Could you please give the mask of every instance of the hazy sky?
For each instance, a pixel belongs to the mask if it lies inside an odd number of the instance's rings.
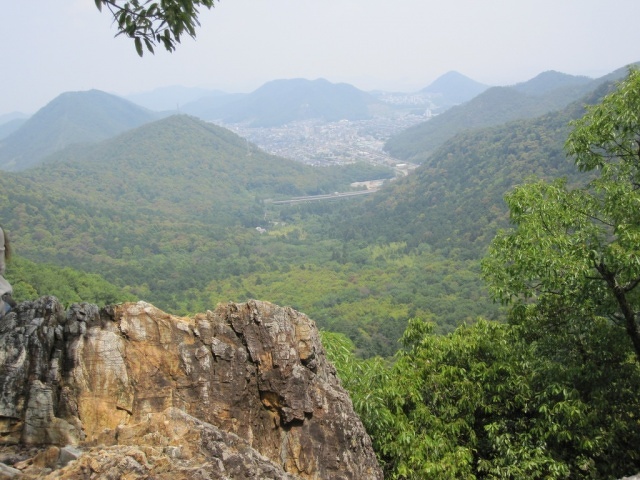
[[[62,92],[94,88],[122,95],[147,91],[158,87],[176,85],[216,88],[229,92],[250,92],[269,80],[284,78],[325,78],[333,82],[348,82],[364,90],[416,91],[453,69],[478,81],[492,85],[506,85],[529,79],[545,70],[553,70],[596,77],[640,59],[640,0],[377,0],[223,0],[211,11],[202,11],[196,40],[186,37],[173,55],[158,49],[156,55],[137,56],[132,42],[124,37],[114,38],[116,31],[108,12],[99,13],[93,0],[0,0],[3,23],[0,33],[0,114],[16,111],[33,113]]]

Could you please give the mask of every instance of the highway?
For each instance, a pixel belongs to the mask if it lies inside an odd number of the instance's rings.
[[[367,190],[358,191],[350,192],[336,192],[332,194],[327,194],[310,196],[296,197],[286,200],[265,200],[266,203],[270,203],[276,205],[292,204],[305,202],[327,200],[333,200],[343,198],[370,194],[375,192],[379,189],[369,189]]]

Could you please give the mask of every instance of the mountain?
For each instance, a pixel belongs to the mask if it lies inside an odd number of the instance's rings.
[[[210,109],[200,112],[201,118],[208,120],[220,120],[226,123],[247,123],[253,127],[270,127],[283,125],[290,122],[311,119],[321,119],[325,121],[352,120],[370,118],[372,107],[384,105],[372,96],[348,84],[335,84],[323,79],[312,80],[300,79],[291,79],[287,80],[276,80],[268,83],[249,94],[230,102],[225,102],[221,105],[212,105]],[[193,105],[189,105],[189,111],[193,112]]]
[[[222,281],[230,281],[233,287],[240,288],[247,276],[269,274],[304,288],[306,282],[285,274],[311,264],[322,265],[322,273],[303,270],[332,289],[345,290],[341,282],[335,282],[335,263],[325,266],[332,254],[342,244],[334,241],[311,242],[307,228],[299,225],[299,206],[280,207],[268,200],[347,190],[351,182],[374,178],[382,172],[368,165],[316,168],[267,154],[229,130],[183,115],[158,120],[99,143],[70,146],[50,156],[42,164],[20,172],[7,172],[0,175],[0,219],[11,235],[18,254],[34,262],[48,263],[100,275],[129,295],[146,300],[175,313],[192,313],[208,309],[226,298],[257,298],[246,289],[229,297],[222,291]],[[264,282],[269,292],[260,298],[272,301],[292,291]],[[389,352],[396,348],[395,339],[401,332],[405,312],[395,313],[394,330],[401,330],[389,343]],[[21,286],[24,278],[16,261],[9,272],[10,281]],[[341,200],[336,197],[320,206],[331,212],[339,202],[357,203],[357,198]],[[308,288],[309,304],[325,294]],[[371,314],[354,309],[353,314],[366,323]],[[287,296],[280,304],[307,306],[303,303],[287,301]],[[344,277],[348,274],[343,265],[338,265]]]
[[[177,314],[205,311],[221,301],[260,298],[305,311],[324,328],[348,334],[363,355],[392,354],[409,318],[433,319],[440,333],[480,317],[499,319],[500,307],[490,302],[479,275],[477,261],[498,226],[507,224],[502,194],[530,173],[555,176],[574,173],[573,164],[564,157],[562,148],[569,119],[579,117],[587,97],[572,105],[575,110],[462,133],[429,158],[416,172],[369,197],[281,206],[267,200],[326,190],[346,178],[328,179],[330,168],[313,169],[268,155],[229,131],[189,117],[178,116],[151,123],[96,145],[73,146],[49,158],[46,165],[0,176],[0,218],[14,236],[16,251],[31,260],[61,265],[99,274],[124,291]]]
[[[533,118],[564,107],[608,80],[610,76],[594,80],[585,77],[567,75],[556,72],[546,72],[526,82],[508,87],[492,87],[464,104],[456,106],[429,120],[408,129],[389,139],[384,147],[386,151],[397,158],[418,163],[424,162],[437,148],[460,132],[471,129],[488,127],[519,119]],[[621,69],[617,78],[622,78],[627,70]]]
[[[32,260],[56,263],[94,272],[99,268],[108,280],[121,286],[136,284],[135,276],[149,269],[150,255],[174,273],[181,271],[180,284],[204,286],[222,272],[232,269],[221,256],[232,263],[239,239],[233,237],[234,228],[255,230],[257,226],[267,226],[263,202],[268,199],[324,193],[347,189],[351,182],[365,179],[376,172],[369,167],[363,167],[364,179],[354,167],[317,169],[300,163],[267,154],[229,130],[184,115],[170,117],[141,126],[100,143],[70,146],[48,157],[42,164],[25,171],[0,175],[0,217],[5,225],[21,239],[21,253]],[[153,279],[168,287],[166,277]],[[182,258],[180,269],[171,263]],[[222,255],[220,251],[228,248],[231,253]],[[136,247],[148,246],[136,254]],[[174,284],[170,289],[177,293],[179,288]],[[150,241],[156,245],[147,250]]]
[[[42,183],[61,181],[66,177],[83,178],[86,182],[76,186],[71,196],[77,195],[89,204],[95,197],[96,207],[106,204],[120,208],[148,209],[155,214],[178,214],[219,225],[238,222],[258,197],[264,198],[328,193],[347,186],[353,179],[334,174],[335,170],[321,170],[290,160],[268,154],[238,135],[226,129],[187,115],[175,115],[142,126],[99,143],[70,146],[45,158],[42,165],[31,169],[25,176]],[[96,182],[101,185],[97,196],[94,188]]]
[[[570,75],[555,71],[546,71],[527,81],[513,85],[513,89],[529,95],[542,95],[553,90],[565,88],[573,88],[587,86],[593,82],[592,78],[584,76],[578,76]]]
[[[3,125],[9,122],[16,120],[24,120],[28,119],[29,115],[19,112],[11,112],[13,113],[9,113],[0,115],[0,125]]]
[[[0,115],[0,140],[8,136],[17,130],[26,122],[29,117],[28,115],[18,112],[14,112],[12,113]]]
[[[97,141],[105,139],[158,118],[158,115],[121,98],[98,90],[63,93],[33,115],[17,130],[0,141],[0,169],[8,171],[21,170],[37,164],[46,156],[71,144]]]
[[[465,131],[446,142],[411,175],[390,184],[375,195],[357,212],[343,224],[342,228],[368,238],[377,238],[384,242],[404,241],[414,249],[424,242],[438,250],[466,258],[479,258],[499,227],[507,226],[507,213],[503,201],[504,194],[531,175],[547,179],[567,177],[573,182],[581,182],[588,175],[579,173],[572,161],[565,156],[564,143],[570,130],[569,122],[584,115],[584,105],[597,103],[612,87],[612,83],[604,83],[591,93],[561,110],[531,119],[516,120],[499,126]]]
[[[21,118],[15,118],[17,119],[10,120],[4,123],[0,124],[0,140],[4,139],[19,129],[28,120]]]
[[[220,112],[229,105],[240,100],[248,95],[243,93],[235,93],[231,94],[217,94],[204,96],[188,103],[187,103],[180,108],[181,112],[190,115],[206,120],[216,119],[214,112]]]
[[[439,77],[428,86],[419,92],[425,94],[435,97],[435,101],[439,107],[447,108],[467,101],[473,98],[489,88],[490,87],[471,79],[455,71],[451,71]]]
[[[172,86],[158,88],[148,92],[144,92],[128,95],[124,98],[138,105],[153,111],[171,111],[175,113],[182,112],[185,105],[203,98],[215,96],[224,96],[227,94],[220,91],[194,87]]]

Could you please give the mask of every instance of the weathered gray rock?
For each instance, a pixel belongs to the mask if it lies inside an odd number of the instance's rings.
[[[34,302],[25,302],[0,322],[0,441],[5,445],[52,445],[37,455],[48,455],[11,465],[27,475],[38,476],[50,470],[51,478],[170,478],[377,479],[382,477],[368,437],[322,348],[314,323],[301,313],[260,301],[219,306],[215,311],[189,318],[173,317],[143,302],[112,306],[101,310],[90,304],[73,305],[66,313],[54,297],[44,297]]]
[[[23,473],[19,470],[6,465],[4,463],[0,463],[0,479],[8,479],[19,478],[22,474]]]

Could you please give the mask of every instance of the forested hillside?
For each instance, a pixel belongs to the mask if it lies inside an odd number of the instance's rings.
[[[45,157],[71,144],[103,140],[158,118],[157,114],[118,97],[98,90],[81,92],[67,92],[57,97],[31,117],[15,131],[0,141],[0,169],[14,171],[21,170],[37,164]]]
[[[100,91],[64,93],[19,126],[0,124],[0,214],[8,279],[18,306],[5,296],[0,323],[0,477],[166,478],[290,478],[420,480],[616,480],[640,477],[640,62],[595,80],[549,71],[521,84],[489,88],[451,71],[422,92],[368,94],[350,85],[300,79],[271,81],[250,94],[212,95],[191,103],[193,90],[166,90],[161,105],[172,95],[187,102],[174,110],[200,116],[158,114]],[[95,37],[100,25],[84,15],[87,2],[4,2],[6,109],[22,108],[63,85],[102,84],[119,90],[183,80],[193,84],[245,86],[276,73],[358,79],[371,84],[406,85],[434,70],[456,64],[486,78],[508,78],[541,65],[564,64],[577,71],[597,71],[632,55],[640,4],[606,2],[502,2],[499,8],[480,1],[463,9],[425,2],[327,2],[307,7],[300,2],[228,2],[232,8],[209,13],[219,0],[94,0],[94,4],[145,62],[136,64]],[[345,467],[358,451],[367,458],[351,470]],[[300,162],[265,153],[258,144]],[[230,125],[247,139],[208,121]],[[201,26],[210,28],[189,48]],[[166,60],[178,46],[183,53]]]
[[[395,157],[418,163],[424,162],[443,144],[458,133],[473,129],[500,125],[513,120],[533,118],[562,108],[592,91],[600,84],[623,77],[626,73],[626,69],[621,69],[601,79],[594,80],[552,72],[545,72],[526,82],[509,87],[492,87],[466,103],[452,108],[428,121],[410,128],[388,140],[384,149]]]
[[[534,119],[514,121],[497,127],[473,130],[461,134],[448,141],[421,166],[414,174],[389,185],[372,198],[356,218],[344,223],[342,228],[368,238],[377,238],[386,241],[403,241],[413,248],[426,243],[461,258],[479,258],[498,228],[506,226],[507,218],[502,198],[506,192],[532,175],[550,179],[566,176],[577,180],[578,169],[566,156],[563,146],[569,131],[569,122],[584,114],[583,104],[596,103],[612,86],[607,83],[589,95],[561,110]]]
[[[118,209],[134,206],[137,210],[145,209],[154,214],[174,214],[218,225],[242,224],[255,226],[262,219],[251,208],[262,200],[281,197],[320,194],[348,188],[350,182],[366,179],[371,175],[392,176],[391,170],[360,165],[360,174],[348,175],[349,168],[318,170],[294,161],[268,155],[246,140],[227,130],[191,117],[182,115],[170,117],[125,133],[114,139],[99,144],[68,148],[47,158],[47,165],[32,169],[26,176],[38,182],[55,182],[61,189],[65,180],[80,174],[85,179],[69,195],[99,206],[109,205]]]
[[[617,478],[640,469],[638,407],[640,342],[637,333],[638,296],[637,155],[637,108],[640,101],[640,76],[636,73],[631,83],[618,87],[608,83],[559,112],[459,134],[448,141],[410,176],[393,182],[372,197],[285,206],[267,200],[344,189],[351,181],[390,175],[388,171],[361,165],[316,169],[266,154],[228,130],[183,115],[166,118],[94,145],[67,147],[37,167],[0,176],[0,217],[12,236],[16,256],[7,273],[19,300],[50,292],[67,303],[84,300],[102,303],[142,298],[176,314],[205,311],[221,301],[260,298],[307,312],[325,330],[323,341],[370,435],[388,478],[415,480],[429,478]],[[511,219],[515,228],[494,236]],[[578,163],[565,155],[565,139]],[[602,102],[606,107],[584,108]]]
[[[584,88],[593,88],[594,83],[594,79],[584,76],[578,76],[570,75],[555,71],[546,71],[527,81],[513,85],[514,89],[523,93],[531,95],[543,95],[551,92],[555,95],[567,94],[571,95],[571,91],[583,91]],[[606,81],[603,78],[599,81]]]
[[[111,283],[107,282],[101,275],[97,274],[86,273],[69,267],[60,267],[50,263],[36,263],[21,257],[13,257],[10,263],[7,278],[10,282],[14,290],[13,295],[20,300],[34,300],[43,296],[53,296],[64,300],[65,304],[87,302],[99,305],[106,305],[128,301],[135,301],[136,297]]]
[[[410,317],[433,318],[439,332],[449,332],[462,323],[473,323],[478,316],[498,319],[499,306],[491,302],[479,274],[479,260],[497,228],[507,222],[501,195],[533,172],[549,177],[576,171],[561,151],[569,120],[582,114],[582,101],[560,113],[461,135],[451,141],[413,174],[391,184],[368,200],[353,199],[319,204],[280,206],[269,203],[269,199],[338,191],[353,181],[388,176],[390,172],[361,165],[316,169],[266,154],[230,131],[181,115],[155,122],[96,145],[71,147],[48,158],[46,164],[2,179],[2,218],[18,239],[18,252],[33,260],[50,262],[100,274],[123,290],[175,313],[202,311],[223,300],[256,298],[294,306],[310,315],[323,327],[348,334],[363,355],[392,354]]]
[[[460,327],[450,335],[434,335],[433,324],[418,318],[411,320],[402,337],[403,347],[390,363],[380,358],[361,360],[353,355],[354,346],[342,336],[325,332],[324,342],[369,433],[388,478],[407,480],[454,478],[548,479],[629,478],[640,470],[640,456],[636,447],[640,439],[638,390],[640,386],[639,288],[640,284],[638,201],[640,126],[636,113],[640,107],[640,72],[632,71],[627,79],[577,119],[565,138],[567,153],[582,173],[573,176],[573,185],[562,179],[530,179],[511,189],[506,197],[512,227],[497,234],[481,266],[493,297],[507,305],[507,323],[482,321]]]
[[[252,274],[267,272],[274,275],[309,262],[320,264],[330,259],[334,251],[343,251],[341,242],[333,241],[328,247],[313,243],[301,227],[293,228],[283,223],[267,201],[273,198],[332,192],[350,188],[348,183],[393,175],[389,169],[359,164],[319,169],[266,154],[230,131],[184,116],[175,116],[153,123],[93,146],[70,147],[50,158],[41,166],[19,173],[6,173],[0,179],[0,214],[15,240],[16,252],[33,260],[71,267],[99,274],[136,297],[145,299],[176,313],[194,312],[209,308],[222,299],[222,283],[234,278],[237,283]],[[274,291],[264,298],[273,300],[292,297],[285,291]],[[408,316],[404,313],[395,327],[397,339]],[[307,294],[315,303],[322,292]],[[268,228],[270,233],[261,235],[255,227]],[[348,266],[339,275],[352,275]],[[244,298],[247,291],[232,292]],[[392,352],[396,346],[391,344],[386,351]]]

